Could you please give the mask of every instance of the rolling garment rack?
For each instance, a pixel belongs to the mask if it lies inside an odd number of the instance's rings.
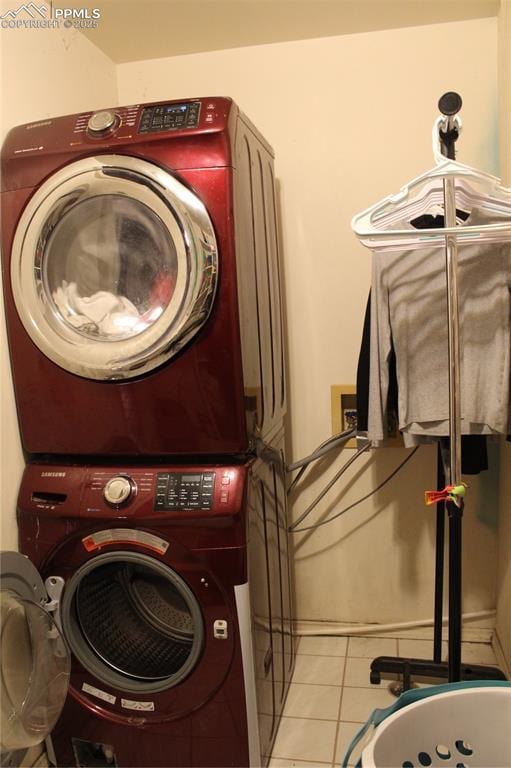
[[[374,684],[381,682],[381,673],[399,674],[403,681],[402,687],[405,691],[411,687],[413,676],[446,679],[451,682],[480,679],[505,680],[505,676],[499,668],[465,664],[461,662],[462,604],[462,523],[464,503],[462,494],[438,502],[436,506],[436,539],[433,660],[384,656],[376,657],[371,664],[370,681]],[[462,486],[461,471],[461,421],[460,356],[456,233],[444,234],[447,292],[448,345],[449,413],[449,436],[447,442],[449,460],[446,473],[444,466],[448,463],[442,458],[440,443],[438,447],[437,472],[437,486],[440,491],[447,485]],[[441,97],[438,104],[442,119],[439,123],[439,138],[442,155],[451,160],[455,160],[455,144],[460,132],[461,122],[457,116],[463,104],[458,93],[448,92]],[[448,571],[449,577],[448,662],[442,662],[443,585],[445,536],[445,512],[449,518],[449,552]],[[456,225],[456,200],[455,177],[447,175],[443,180],[444,226],[452,231]]]

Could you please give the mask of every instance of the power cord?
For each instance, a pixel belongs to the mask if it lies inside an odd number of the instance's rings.
[[[292,482],[287,490],[287,494],[290,494],[293,489],[301,478],[311,463],[319,459],[331,451],[340,446],[356,435],[356,430],[347,430],[332,436],[326,440],[308,456],[287,466],[286,470],[288,473],[300,468],[300,470]]]
[[[334,515],[322,521],[320,521],[312,525],[299,528],[295,527],[311,512],[311,507],[315,506],[317,502],[314,502],[300,517],[295,523],[288,527],[288,531],[292,533],[297,533],[314,529],[333,521],[353,508],[369,498],[382,488],[408,463],[418,450],[418,445],[398,466],[390,475],[368,494],[348,506]],[[325,490],[321,497],[326,493],[329,488],[335,483],[347,466],[345,465],[333,479]],[[347,464],[353,461],[362,453],[369,448],[369,443],[358,451]]]
[[[289,530],[291,531],[297,527],[313,510],[331,488],[351,465],[366,451],[370,448],[370,443],[368,442],[360,448],[351,457],[341,468],[309,506],[294,523],[290,526]]]

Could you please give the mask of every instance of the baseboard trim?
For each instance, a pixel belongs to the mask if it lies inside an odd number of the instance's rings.
[[[401,628],[397,623],[393,625],[373,624],[369,625],[343,622],[299,620],[294,623],[295,635],[311,635],[354,636],[361,635],[365,636],[416,639],[433,639],[433,627],[425,621],[424,625],[411,627],[404,622]],[[491,643],[495,632],[495,618],[493,614],[488,617],[472,619],[468,618],[464,620],[462,631],[462,639],[468,642]],[[445,640],[447,636],[447,625],[444,624],[443,632]]]

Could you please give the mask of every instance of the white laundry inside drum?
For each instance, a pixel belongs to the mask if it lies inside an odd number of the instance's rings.
[[[44,264],[44,275],[47,291],[62,319],[80,333],[90,338],[108,341],[132,337],[144,331],[161,316],[173,296],[177,275],[177,257],[175,247],[158,215],[142,203],[119,195],[109,194],[90,198],[76,204],[59,220],[47,242]]]
[[[8,591],[0,591],[0,617],[1,725],[0,746],[2,753],[28,748],[42,742],[51,731],[61,712],[67,694],[70,672],[70,655],[54,620],[43,608]]]

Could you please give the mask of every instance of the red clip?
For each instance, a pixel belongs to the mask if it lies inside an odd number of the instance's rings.
[[[425,501],[426,505],[430,505],[449,500],[455,503],[459,507],[461,507],[463,498],[465,494],[466,484],[462,483],[458,485],[449,485],[440,491],[425,491]]]

